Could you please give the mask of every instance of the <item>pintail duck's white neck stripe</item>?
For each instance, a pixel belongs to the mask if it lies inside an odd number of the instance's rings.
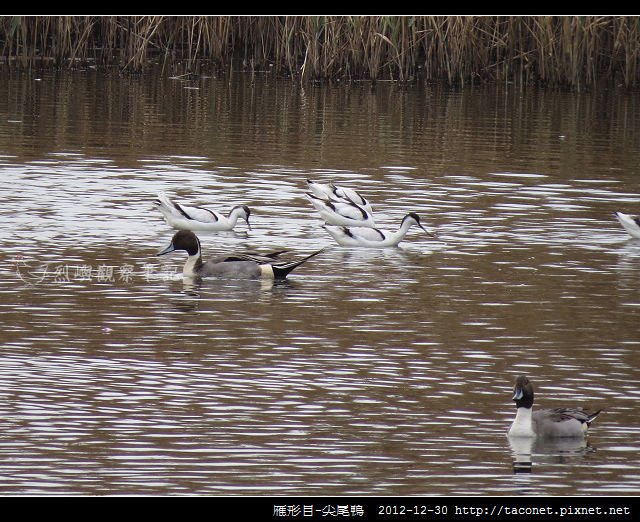
[[[508,433],[511,436],[534,436],[535,434],[533,427],[533,413],[531,407],[517,407],[516,417]]]
[[[194,277],[198,275],[198,270],[202,263],[200,252],[196,255],[189,255],[183,269],[183,275],[189,277]]]

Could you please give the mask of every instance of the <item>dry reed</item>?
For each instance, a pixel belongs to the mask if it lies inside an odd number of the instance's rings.
[[[267,71],[305,81],[334,80],[352,80],[445,81],[452,84],[486,81],[514,82],[521,85],[532,83],[581,89],[612,82],[631,88],[638,86],[640,73],[640,18],[611,16],[401,16],[233,16],[206,17],[184,16],[84,16],[80,17],[0,16],[0,59],[3,66],[27,69],[43,67],[117,67],[120,72],[139,72],[157,63],[173,72],[197,72],[205,69]]]

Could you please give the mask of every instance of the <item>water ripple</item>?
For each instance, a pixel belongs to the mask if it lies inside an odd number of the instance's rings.
[[[580,147],[567,153],[571,140],[540,144],[536,133],[580,120],[569,98],[547,100],[529,122],[548,119],[548,127],[521,128],[508,107],[472,92],[403,94],[415,104],[401,107],[393,89],[319,89],[302,93],[290,81],[243,90],[203,86],[189,98],[161,79],[154,87],[131,83],[133,105],[116,112],[132,119],[112,121],[99,110],[86,121],[57,121],[63,116],[40,118],[47,131],[42,137],[0,132],[6,150],[0,158],[3,185],[0,311],[4,334],[0,362],[0,447],[5,465],[0,491],[9,494],[362,494],[407,495],[632,494],[640,488],[637,466],[637,365],[638,248],[613,218],[614,210],[631,210],[639,201],[632,172],[638,153],[633,125],[624,137],[612,130],[611,152],[595,139],[599,153]],[[186,286],[180,273],[184,256],[155,257],[173,234],[150,204],[159,191],[223,211],[240,202],[252,207],[252,229],[200,235],[205,256],[230,249],[311,251],[326,246],[322,254],[296,271],[287,282],[211,281]],[[392,230],[413,210],[440,235],[436,241],[413,229],[396,250],[356,250],[335,245],[304,196],[307,178],[340,182],[360,190],[371,200],[380,224]],[[511,448],[505,434],[513,415],[512,380],[517,373],[528,373],[537,384],[536,401],[545,406],[582,400],[585,406],[606,407],[585,444]],[[65,97],[47,91],[52,106],[96,98],[69,94],[84,85],[83,80],[59,86]],[[526,460],[529,474],[513,474]]]

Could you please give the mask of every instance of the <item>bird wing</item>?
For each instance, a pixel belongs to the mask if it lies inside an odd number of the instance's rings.
[[[188,219],[205,223],[209,223],[218,222],[221,217],[217,212],[201,207],[181,205],[173,204],[178,206],[182,216]]]
[[[334,186],[334,190],[333,194],[339,198],[350,201],[360,206],[365,206],[368,202],[359,193],[354,190],[344,187]]]
[[[202,207],[182,205],[172,200],[164,193],[160,193],[155,201],[155,203],[159,210],[167,217],[172,216],[176,218],[186,219],[206,223],[210,223],[219,221],[221,216],[217,213],[211,210]]]
[[[366,241],[373,242],[384,241],[388,236],[381,230],[375,228],[361,227],[343,227],[344,231],[351,237],[356,240],[361,239]]]
[[[592,417],[592,414],[586,411],[581,408],[568,408],[557,408],[548,410],[548,418],[555,422],[565,422],[572,419],[580,421],[582,423],[589,421]]]
[[[361,207],[353,202],[333,199],[329,199],[318,197],[311,193],[306,193],[306,196],[320,213],[335,214],[351,220],[363,221],[372,220],[371,216]]]

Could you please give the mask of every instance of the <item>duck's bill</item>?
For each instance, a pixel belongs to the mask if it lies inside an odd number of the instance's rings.
[[[156,256],[159,256],[167,254],[174,251],[176,249],[175,248],[172,242],[170,245],[169,245],[165,248],[157,252]]]
[[[247,218],[246,223],[247,225],[249,230],[252,230],[251,224],[250,223],[248,219]]]

